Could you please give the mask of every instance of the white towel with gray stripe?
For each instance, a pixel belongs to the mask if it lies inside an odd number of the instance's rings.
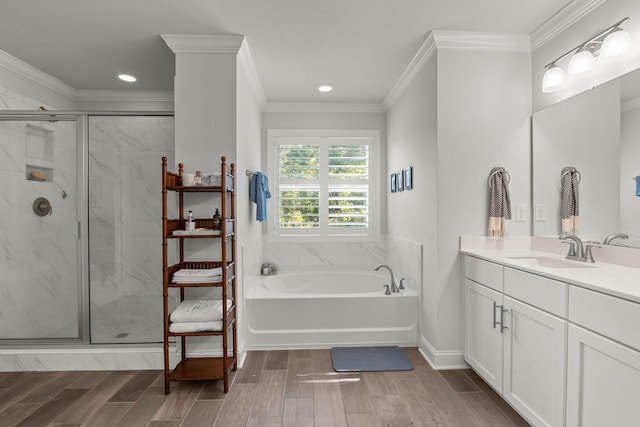
[[[171,322],[203,322],[216,321],[222,318],[223,311],[222,300],[184,300],[172,312],[170,316]],[[231,299],[227,299],[227,304],[226,308],[229,309],[232,303]]]
[[[490,189],[489,196],[489,213],[488,236],[492,239],[502,239],[505,235],[505,220],[511,220],[511,205],[508,187],[508,180],[506,170],[502,167],[495,167],[491,170],[489,184]]]
[[[562,199],[561,212],[561,222],[562,234],[566,235],[571,234],[576,234],[579,223],[579,208],[578,173],[575,167],[563,167],[561,174]]]

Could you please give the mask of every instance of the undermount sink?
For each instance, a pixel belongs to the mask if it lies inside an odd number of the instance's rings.
[[[561,269],[584,268],[597,268],[595,265],[583,262],[543,256],[515,256],[506,258],[519,261],[535,266],[538,266],[548,268]]]

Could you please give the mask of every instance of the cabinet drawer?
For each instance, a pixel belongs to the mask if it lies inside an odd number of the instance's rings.
[[[464,265],[465,275],[469,279],[493,289],[502,292],[503,290],[503,268],[501,265],[476,258],[468,256],[465,256],[465,261]]]
[[[615,297],[610,296],[575,286],[570,286],[569,295],[569,320],[628,346],[640,350],[640,304]]]
[[[563,318],[567,318],[567,302],[568,286],[566,283],[522,271],[509,268],[504,268],[504,290],[505,294],[541,309]]]

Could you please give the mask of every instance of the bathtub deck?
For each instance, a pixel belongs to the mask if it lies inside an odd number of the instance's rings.
[[[415,368],[411,371],[389,372],[333,373],[329,350],[255,351],[248,354],[244,367],[238,371],[228,394],[222,394],[222,382],[180,383],[174,385],[170,396],[163,394],[163,377],[161,371],[140,371],[0,372],[0,418],[4,426],[124,426],[128,427],[191,426],[344,426],[348,427],[396,425],[435,426],[525,426],[529,425],[470,370],[433,371],[415,348],[404,348]]]

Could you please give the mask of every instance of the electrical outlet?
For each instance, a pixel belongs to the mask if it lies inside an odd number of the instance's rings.
[[[526,221],[525,216],[525,211],[526,205],[524,204],[516,204],[515,221],[518,222],[522,222]]]
[[[546,205],[542,204],[536,204],[535,207],[535,220],[541,222],[546,221]]]

